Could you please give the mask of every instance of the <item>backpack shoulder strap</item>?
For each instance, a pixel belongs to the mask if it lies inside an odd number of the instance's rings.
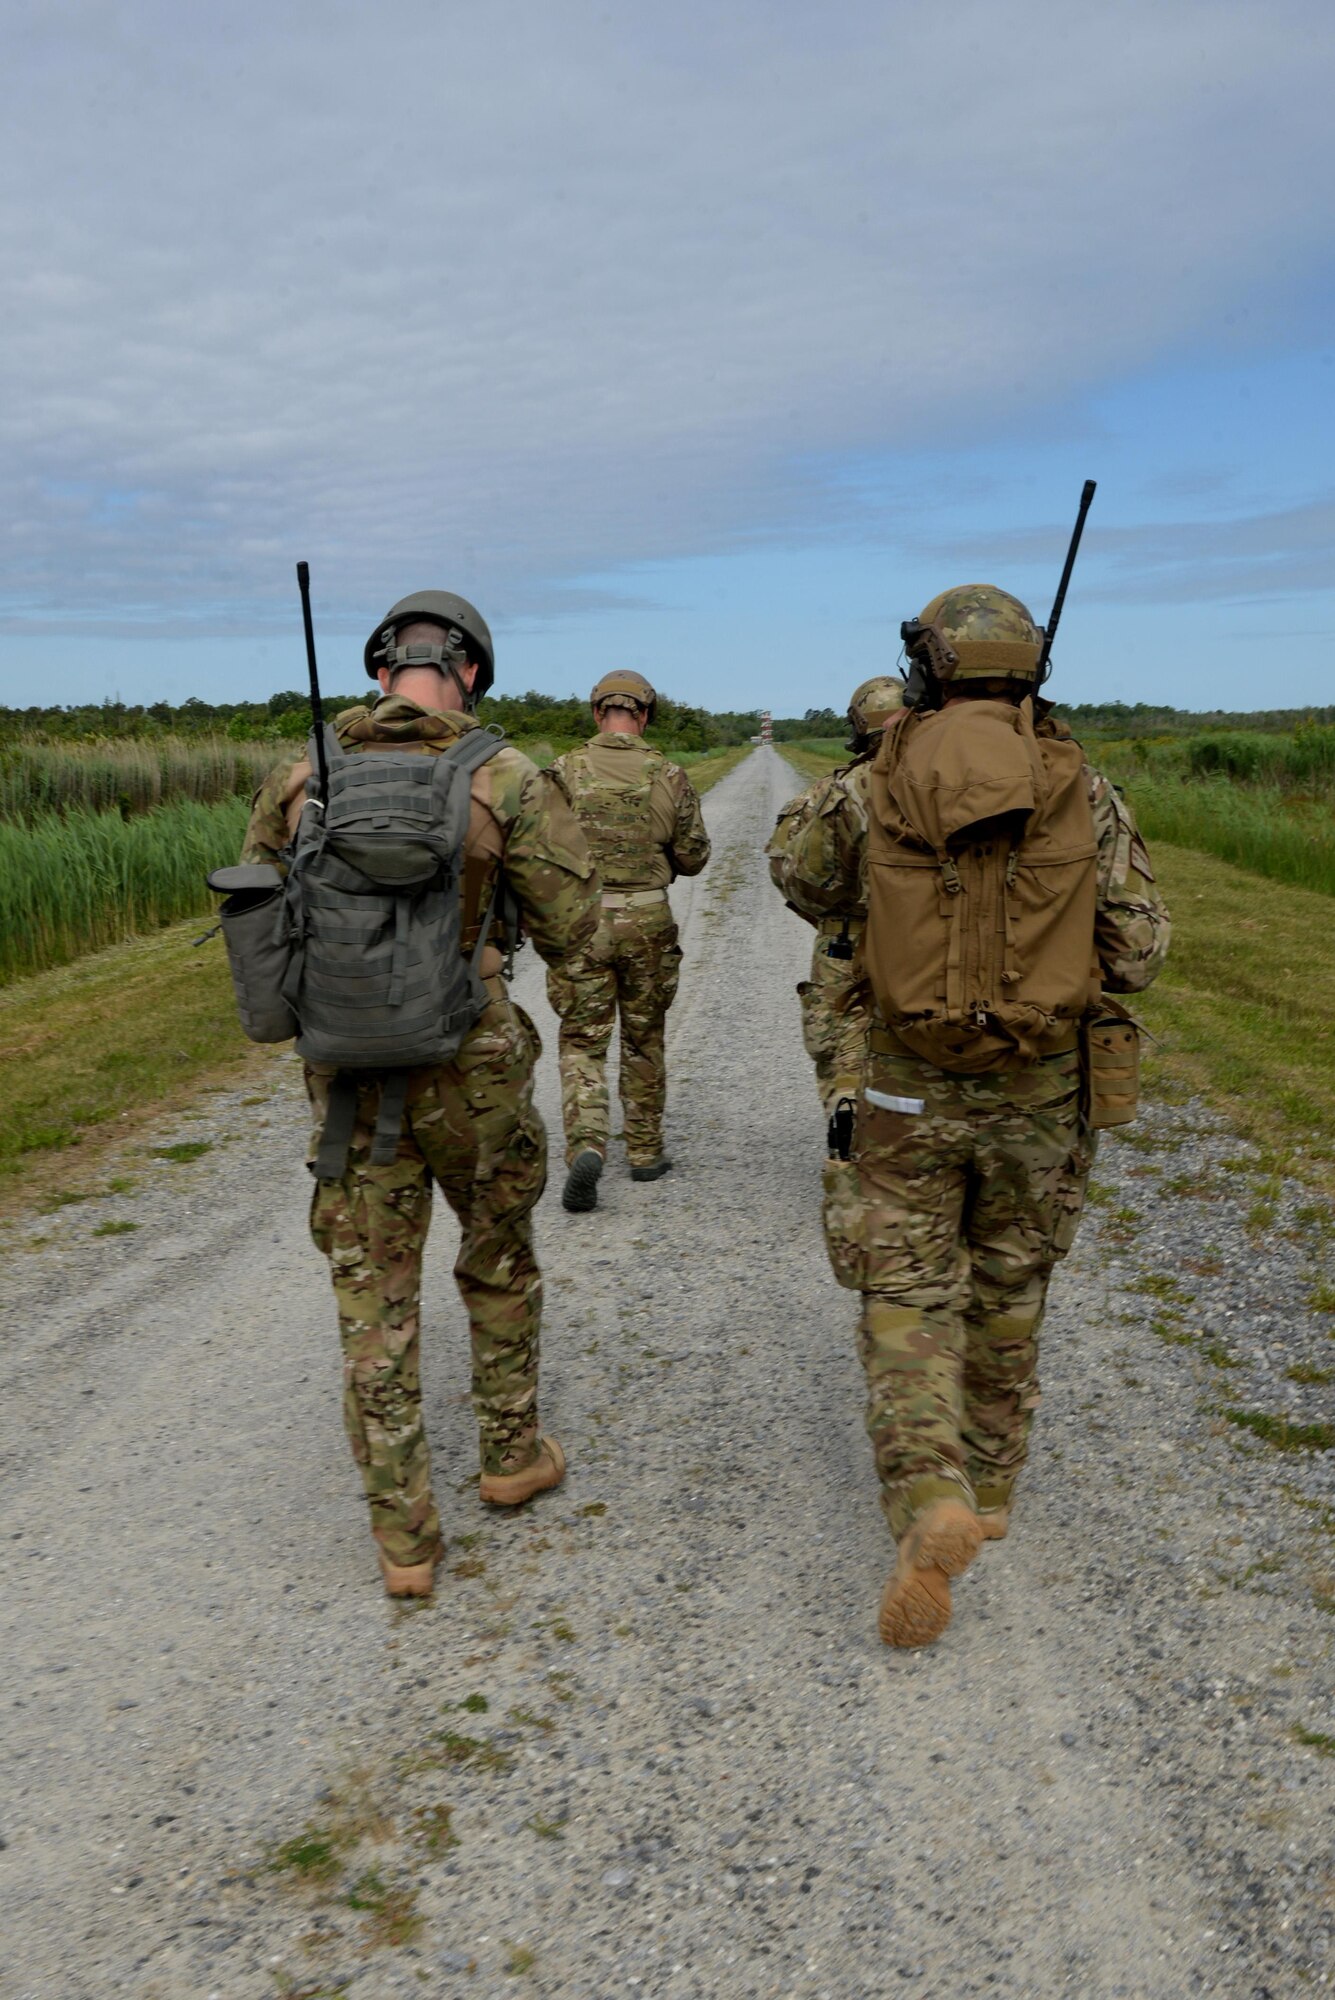
[[[441,754],[441,759],[470,774],[479,769],[503,747],[507,747],[504,735],[494,733],[490,728],[481,727],[467,731]]]

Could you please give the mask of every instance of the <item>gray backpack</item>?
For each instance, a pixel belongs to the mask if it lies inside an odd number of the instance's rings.
[[[440,755],[388,748],[348,753],[328,726],[324,733],[329,782],[326,805],[319,801],[314,738],[310,743],[311,777],[284,884],[269,865],[216,870],[208,882],[228,895],[220,914],[243,1025],[253,1040],[278,1041],[296,1033],[298,1053],[310,1062],[337,1067],[314,1171],[319,1179],[342,1178],[356,1115],[358,1082],[385,1072],[372,1152],[373,1163],[389,1164],[396,1154],[410,1068],[450,1062],[488,1002],[477,965],[505,890],[499,880],[472,955],[465,959],[461,944],[461,888],[473,773],[501,747],[504,739],[483,728],[469,730]]]

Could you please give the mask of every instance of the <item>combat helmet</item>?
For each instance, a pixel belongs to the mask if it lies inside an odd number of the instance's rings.
[[[917,618],[904,627],[903,636],[910,653],[923,650],[940,679],[952,681],[996,677],[1036,680],[1044,636],[1023,602],[993,585],[973,584],[950,588],[932,599]]]
[[[873,676],[859,685],[850,699],[847,713],[850,732],[847,748],[859,751],[869,749],[884,727],[890,716],[902,707],[904,690],[901,682],[893,676]]]
[[[656,691],[644,676],[633,670],[621,669],[606,673],[595,685],[591,692],[590,701],[595,714],[603,707],[619,707],[646,712],[648,723],[652,724],[656,717],[657,698]]]
[[[494,682],[494,647],[488,626],[474,606],[460,596],[447,591],[427,590],[410,594],[392,606],[365,644],[364,663],[368,678],[377,679],[380,668],[397,669],[416,665],[436,667],[453,675],[470,712]],[[396,635],[402,626],[425,621],[441,628],[441,644],[434,646],[419,644],[399,648]],[[457,668],[468,659],[476,663],[477,670],[471,690],[466,688]]]

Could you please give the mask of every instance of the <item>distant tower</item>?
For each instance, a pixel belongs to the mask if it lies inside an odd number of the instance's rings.
[[[763,710],[761,714],[761,742],[767,744],[772,743],[772,719],[770,710]]]

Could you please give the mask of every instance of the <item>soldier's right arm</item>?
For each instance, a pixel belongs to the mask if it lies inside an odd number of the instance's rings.
[[[585,838],[558,778],[529,764],[527,759],[514,758],[526,770],[498,770],[490,804],[503,830],[503,865],[507,882],[520,903],[527,932],[547,965],[558,964],[587,941],[597,928],[601,906],[601,887]]]
[[[699,874],[708,862],[711,850],[699,798],[683,769],[669,763],[667,779],[673,810],[673,828],[667,850],[669,860],[676,875],[689,877]]]

